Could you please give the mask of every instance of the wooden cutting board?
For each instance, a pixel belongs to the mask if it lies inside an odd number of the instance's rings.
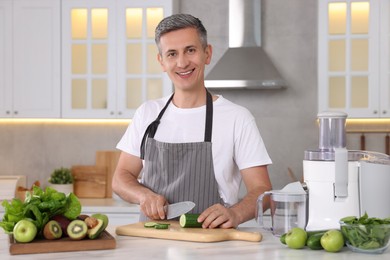
[[[69,238],[62,238],[58,240],[47,240],[43,239],[35,240],[29,243],[19,243],[15,241],[12,235],[9,236],[9,245],[10,243],[9,251],[11,255],[29,254],[44,253],[65,252],[76,251],[95,250],[112,249],[116,248],[116,241],[114,237],[105,230],[98,239],[85,239],[77,241],[72,240]]]
[[[235,229],[221,229],[185,228],[181,228],[178,221],[169,221],[160,223],[170,223],[170,227],[166,229],[145,228],[144,225],[145,222],[140,222],[132,224],[116,227],[116,235],[131,236],[153,238],[199,242],[217,242],[231,240],[238,240],[256,242],[260,242],[262,239],[262,234],[258,232],[246,232]]]

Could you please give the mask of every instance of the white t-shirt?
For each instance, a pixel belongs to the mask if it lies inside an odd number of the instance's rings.
[[[262,165],[268,165],[272,163],[257,127],[254,117],[251,114],[246,108],[235,104],[220,96],[213,103],[212,148],[215,176],[219,186],[219,192],[226,205],[232,205],[238,202],[238,194],[240,185],[242,178],[239,170]],[[196,108],[184,109],[178,108],[172,102],[166,110],[161,120],[154,138],[158,141],[171,143],[204,142],[206,106]],[[170,97],[163,97],[165,98],[145,102],[137,110],[133,119],[122,138],[117,145],[117,148],[125,152],[140,157],[140,145],[145,131],[149,124],[156,119],[158,115]]]

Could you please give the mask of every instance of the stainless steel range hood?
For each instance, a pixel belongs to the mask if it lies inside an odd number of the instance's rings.
[[[264,89],[272,89],[283,88],[287,85],[261,46],[261,0],[229,0],[229,47],[222,57],[207,75],[205,79],[205,85],[209,88],[241,88]]]

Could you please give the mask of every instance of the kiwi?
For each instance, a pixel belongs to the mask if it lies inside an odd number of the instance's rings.
[[[87,224],[82,220],[77,219],[72,221],[71,221],[67,228],[67,232],[69,237],[73,240],[80,240],[86,237],[88,230]]]
[[[57,221],[61,227],[62,231],[62,236],[66,237],[67,236],[68,236],[67,232],[67,228],[70,222],[70,220],[64,216],[62,215],[57,215],[52,218],[52,220],[53,220]]]
[[[104,224],[103,220],[99,219],[97,219],[97,226],[96,224],[93,228],[89,228],[87,233],[89,238],[92,239],[98,238],[100,235],[104,230]]]
[[[62,230],[60,225],[57,221],[53,220],[49,221],[49,223],[48,221],[44,227],[43,234],[46,239],[51,240],[58,239],[62,237]]]

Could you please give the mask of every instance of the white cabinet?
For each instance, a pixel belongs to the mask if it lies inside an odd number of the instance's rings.
[[[107,215],[109,219],[109,225],[114,226],[130,224],[135,223],[139,221],[139,217],[140,211],[139,205],[133,204],[128,203],[118,198],[114,194],[114,198],[98,199],[80,199],[82,206],[82,214],[93,215],[91,214],[99,213]]]
[[[381,16],[380,25],[380,33],[379,31],[380,39],[379,53],[380,61],[380,102],[379,100],[381,106],[379,110],[379,114],[383,117],[390,117],[390,0],[380,1],[380,18]]]
[[[172,89],[170,81],[162,71],[156,59],[157,51],[154,41],[154,28],[162,18],[171,14],[173,7],[173,0],[145,0],[141,1],[121,0],[62,0],[62,115],[66,118],[130,118],[138,106],[147,99],[157,98],[171,93]]]
[[[0,117],[60,117],[60,0],[0,0],[0,113]]]
[[[390,23],[389,14],[390,10],[388,1],[373,0],[369,1],[355,0],[328,0],[318,2],[318,89],[318,97],[319,111],[332,110],[339,110],[347,112],[349,117],[362,118],[389,117],[390,109],[390,90],[389,79],[390,71],[389,62],[390,58],[389,51],[389,28]]]
[[[0,1],[0,117],[11,116],[12,102],[12,0],[6,0],[4,1]]]

